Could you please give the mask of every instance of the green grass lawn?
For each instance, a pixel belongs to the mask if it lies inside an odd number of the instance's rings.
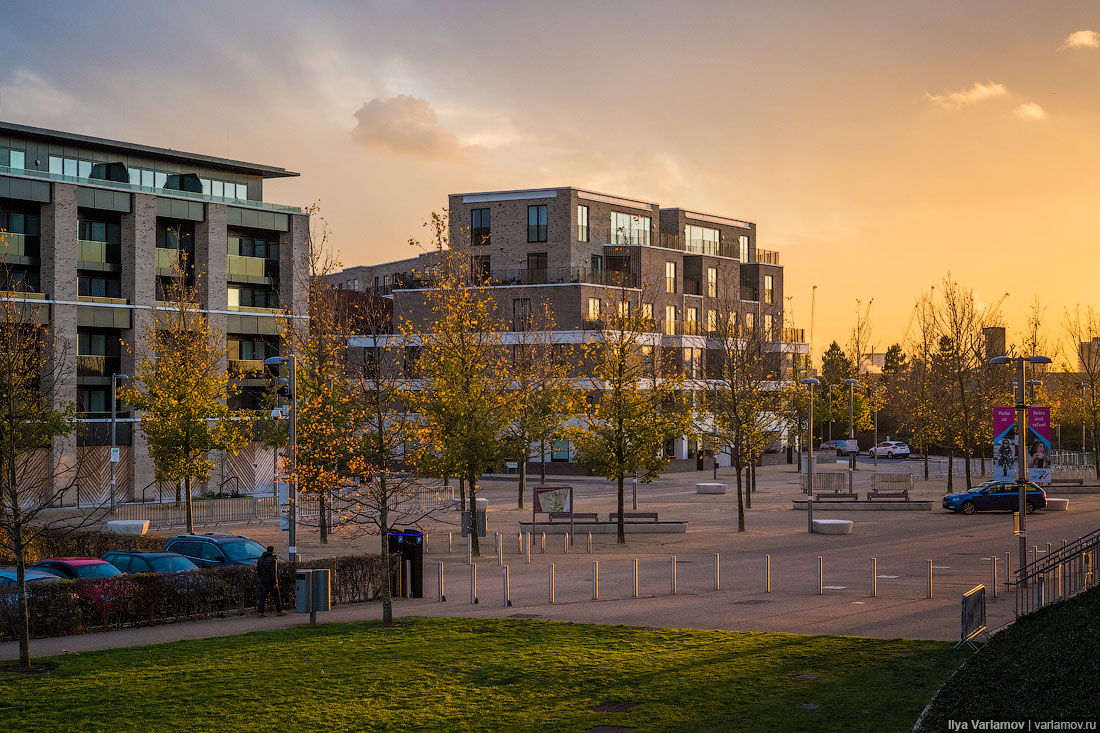
[[[0,672],[0,729],[7,731],[104,730],[424,730],[581,731],[601,724],[631,726],[640,730],[855,731],[908,731],[933,693],[968,655],[940,642],[682,630],[657,630],[522,620],[440,619],[402,619],[398,628],[386,628],[377,623],[323,624],[231,637],[54,657],[60,668],[44,675],[24,677]],[[592,712],[590,707],[610,700],[636,703],[630,712]]]

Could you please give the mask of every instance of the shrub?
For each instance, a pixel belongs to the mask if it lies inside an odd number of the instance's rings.
[[[26,547],[25,560],[28,565],[52,557],[100,557],[107,552],[114,550],[127,550],[138,549],[160,551],[169,537],[160,535],[129,535],[97,530],[48,530],[37,537]],[[0,564],[13,565],[16,559],[7,548],[0,548]]]
[[[59,636],[129,626],[155,625],[178,620],[198,619],[252,611],[256,605],[258,585],[255,569],[250,566],[232,566],[172,574],[145,573],[104,578],[31,584],[29,590],[28,605],[32,638]],[[374,600],[381,589],[381,557],[372,555],[358,555],[305,562],[298,565],[280,563],[279,588],[281,601],[286,610],[292,610],[295,602],[295,571],[297,567],[326,567],[332,569],[331,589],[333,605]],[[16,637],[16,598],[14,590],[0,592],[0,636],[8,640]],[[391,560],[396,568],[396,556]]]

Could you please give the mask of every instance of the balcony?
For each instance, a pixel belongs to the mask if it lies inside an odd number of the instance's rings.
[[[0,260],[9,265],[30,265],[37,264],[39,255],[38,237],[28,237],[23,234],[7,232],[0,232]]]
[[[805,329],[789,327],[783,327],[780,332],[780,341],[787,343],[805,343]]]
[[[740,291],[740,300],[758,302],[759,300],[759,296],[758,289],[750,286],[741,286]]]
[[[126,182],[112,181],[105,179],[70,176],[38,170],[0,166],[0,174],[88,186],[97,186],[136,193],[144,193],[176,198],[188,199],[202,202],[217,203],[240,207],[261,209],[276,212],[295,214],[302,214],[302,208],[259,201],[245,200],[153,186],[143,186]]]
[[[46,300],[46,293],[17,290],[0,290],[0,298],[14,300]]]
[[[77,377],[110,377],[111,374],[120,372],[120,356],[86,355],[77,355]]]
[[[766,250],[757,248],[754,252],[752,258],[752,263],[775,265],[779,265],[779,253],[776,251]]]
[[[275,375],[277,371],[277,367],[272,367],[270,374],[265,366],[263,360],[228,359],[228,368],[231,375],[237,378],[246,379],[261,379]]]
[[[494,270],[490,278],[490,285],[524,285],[578,283],[631,288],[639,287],[639,277],[631,272],[583,267],[557,267],[541,269]]]
[[[77,269],[88,269],[102,271],[111,271],[116,272],[121,270],[120,259],[120,245],[104,242],[84,240],[77,240]]]
[[[95,296],[79,295],[77,299],[79,303],[98,304],[121,305],[129,305],[129,300],[125,298],[119,298]]]
[[[180,250],[163,248],[155,248],[155,263],[157,275],[169,277],[174,276],[181,265]]]
[[[274,308],[254,306],[230,305],[226,309],[231,312],[235,312],[268,315],[280,315],[284,313],[283,308]]]
[[[266,262],[265,258],[228,254],[227,259],[227,277],[232,280],[239,280],[252,283],[263,283],[267,282]]]
[[[701,281],[685,278],[684,281],[684,294],[689,295],[695,295],[697,296],[702,294]]]

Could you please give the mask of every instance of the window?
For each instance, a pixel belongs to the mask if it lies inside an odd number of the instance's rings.
[[[771,275],[764,275],[764,302],[768,304],[774,303],[774,277]]]
[[[83,296],[117,298],[121,298],[120,289],[120,282],[118,279],[101,276],[94,276],[81,274],[78,278],[78,295]]]
[[[547,205],[535,205],[528,207],[528,242],[547,242],[548,218]]]
[[[748,263],[750,254],[749,245],[749,236],[742,235],[738,237],[739,245],[739,262]]]
[[[712,334],[717,331],[717,311],[713,309],[709,309],[707,312],[707,331]]]
[[[598,255],[592,255],[590,259],[590,264],[592,272],[602,272],[604,268],[604,261],[602,256]]]
[[[673,305],[666,305],[665,310],[665,314],[664,333],[667,335],[675,335],[676,331],[676,307]]]
[[[410,378],[419,377],[419,370],[420,346],[406,346],[404,349],[404,361],[403,366],[404,376]]]
[[[527,266],[526,283],[543,283],[548,282],[548,257],[547,253],[529,253],[527,256]]]
[[[698,308],[694,307],[689,307],[686,309],[685,324],[685,334],[690,335],[696,335],[698,332],[697,324],[698,318]]]
[[[598,298],[588,298],[588,321],[596,321],[600,319],[601,311],[601,300]]]
[[[530,325],[531,309],[531,300],[527,298],[513,300],[513,329],[517,331],[524,331],[528,329]]]
[[[589,211],[589,207],[585,205],[578,205],[577,210],[577,240],[583,242],[589,242],[589,223],[588,219]]]
[[[617,212],[611,212],[611,218],[612,240],[614,244],[632,244],[649,245],[651,221],[650,217],[628,214]]]
[[[618,303],[618,317],[623,320],[630,318],[630,303],[625,300],[620,300]]]
[[[676,262],[666,262],[666,293],[673,294],[677,293],[677,281]]]
[[[772,314],[763,314],[763,321],[764,337],[770,340],[773,336],[773,321],[774,319]]]
[[[652,322],[654,315],[654,307],[652,303],[642,303],[642,316],[649,321]]]
[[[225,557],[215,544],[211,543],[202,543],[202,548],[201,557],[203,560],[214,561],[224,561]]]
[[[751,333],[755,328],[755,314],[751,312],[747,312],[744,317],[744,325],[747,332]]]
[[[9,154],[9,160],[7,164],[12,169],[25,169],[25,152],[21,151],[11,150]]]
[[[689,252],[717,255],[719,251],[720,232],[716,229],[692,225],[685,225],[685,250]]]
[[[717,269],[713,267],[707,267],[707,296],[713,298],[717,298]]]
[[[490,208],[478,208],[471,211],[471,245],[488,245],[490,242]]]

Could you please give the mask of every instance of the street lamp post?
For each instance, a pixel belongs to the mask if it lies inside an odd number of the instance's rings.
[[[117,383],[118,379],[129,379],[128,375],[122,374],[112,373],[111,378],[111,431],[110,470],[110,506],[112,514],[115,510],[116,473],[117,453],[116,437],[117,425]]]
[[[808,452],[807,465],[807,485],[808,491],[807,504],[808,532],[813,533],[813,476],[814,464],[813,441],[813,395],[814,385],[818,384],[819,380],[812,377],[801,379],[801,383],[808,387],[808,409],[807,448]]]
[[[270,357],[264,360],[265,365],[274,366],[289,365],[289,379],[288,383],[290,403],[288,439],[288,464],[289,468],[288,485],[289,520],[288,557],[289,562],[296,562],[298,558],[296,543],[296,499],[297,487],[296,464],[296,356],[292,354],[288,357]]]
[[[853,406],[854,396],[854,388],[859,385],[858,379],[848,378],[843,381],[849,388],[848,434],[848,441],[855,441],[854,430]],[[853,493],[854,481],[854,473],[858,449],[853,453],[850,442],[847,447],[847,451],[849,459],[848,476],[848,487],[849,493]]]
[[[1016,428],[1018,448],[1016,479],[1019,495],[1019,565],[1020,573],[1019,582],[1023,582],[1023,569],[1026,563],[1027,544],[1026,533],[1026,518],[1027,509],[1026,492],[1028,483],[1027,468],[1027,414],[1025,372],[1024,362],[1035,364],[1051,364],[1051,358],[1036,355],[1029,357],[1016,357],[998,356],[991,359],[989,363],[993,365],[1015,363],[1017,378]]]
[[[873,443],[871,453],[873,460],[873,465],[877,467],[877,451],[873,450],[878,443],[878,417],[879,410],[877,400],[877,392],[873,386],[868,385],[868,396],[872,399],[874,407],[874,432]]]

